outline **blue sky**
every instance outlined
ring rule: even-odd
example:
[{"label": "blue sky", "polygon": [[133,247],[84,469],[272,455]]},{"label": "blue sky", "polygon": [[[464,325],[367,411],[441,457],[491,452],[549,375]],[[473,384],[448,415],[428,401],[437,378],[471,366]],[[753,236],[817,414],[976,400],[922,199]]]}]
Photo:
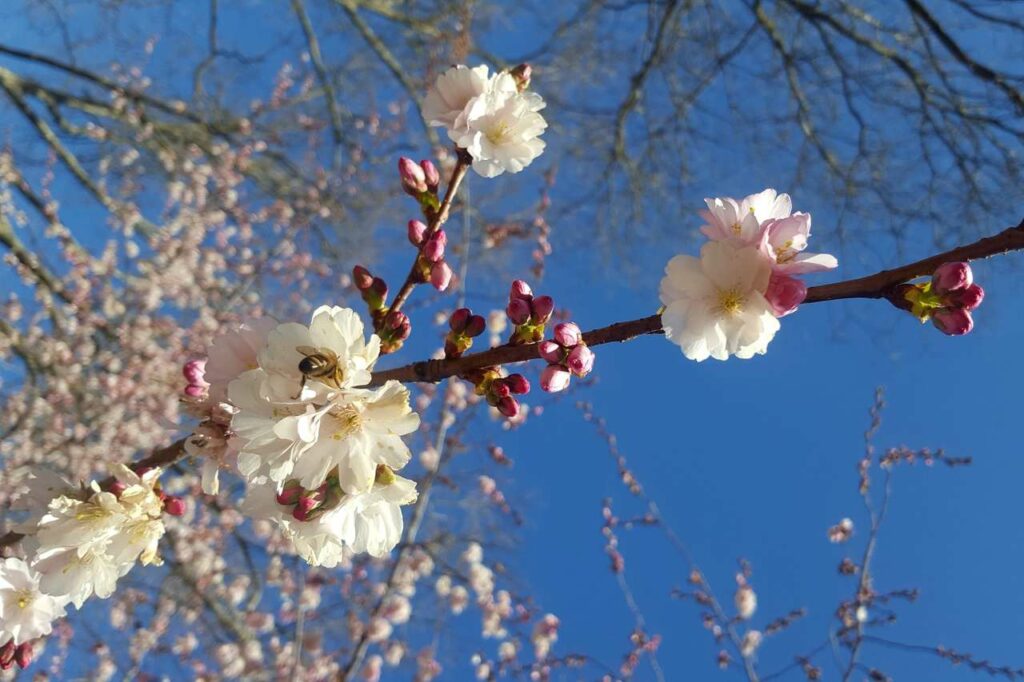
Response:
[{"label": "blue sky", "polygon": [[[750,560],[760,606],[752,623],[757,628],[797,607],[808,607],[807,617],[762,647],[761,672],[774,672],[827,639],[835,606],[854,591],[853,579],[838,576],[835,568],[848,551],[858,560],[868,526],[857,490],[856,467],[875,389],[884,386],[887,404],[875,445],[943,448],[953,455],[972,455],[975,464],[961,469],[901,467],[896,471],[891,509],[881,533],[874,571],[877,590],[920,588],[917,603],[897,606],[899,621],[879,634],[909,644],[941,644],[1003,664],[1023,666],[1024,597],[1015,585],[1024,553],[1019,521],[1024,503],[1018,491],[1024,475],[1019,430],[1021,370],[1015,343],[1024,333],[1024,319],[1019,314],[1024,260],[1018,255],[976,265],[976,277],[988,291],[972,335],[950,339],[882,302],[849,301],[808,305],[785,320],[767,355],[746,361],[692,363],[660,336],[598,348],[593,385],[553,399],[535,392],[526,402],[545,405],[544,417],[494,439],[516,459],[505,493],[527,519],[517,548],[503,557],[544,610],[556,613],[563,623],[556,651],[594,654],[614,668],[627,650],[632,620],[609,570],[600,531],[602,498],[611,497],[623,518],[642,511],[621,485],[606,446],[573,403],[586,399],[605,418],[646,491],[690,548],[723,602],[731,603],[738,557]],[[668,255],[698,250],[693,239],[703,196],[741,196],[773,185],[784,191],[790,174],[747,158],[736,173],[713,168],[686,187],[692,213],[675,217],[678,227],[658,232],[656,240],[605,255],[579,248],[581,224],[553,224],[554,250],[538,292],[552,294],[584,329],[650,314],[658,307],[656,291]],[[716,647],[702,626],[697,606],[669,598],[672,588],[686,585],[687,567],[656,528],[620,532],[629,582],[652,631],[665,638],[658,657],[669,679],[717,679]],[[836,250],[841,263],[833,278],[853,278],[895,261],[893,244],[874,243],[870,258],[837,246],[830,198],[795,194],[795,207],[814,211],[816,250]],[[970,673],[928,656],[868,647],[863,658],[898,679],[959,680]],[[489,309],[506,286],[471,268],[468,304]],[[828,544],[825,529],[847,515],[858,525],[854,541],[845,547]],[[261,42],[243,18],[224,29],[242,45]],[[569,166],[555,196],[575,189],[586,170]],[[1,30],[3,42],[45,51],[50,45],[21,43],[16,24]],[[932,253],[931,243],[902,242],[907,260]],[[1002,221],[983,231],[995,232],[1020,220],[1019,207],[1007,206]],[[484,452],[474,452],[465,470],[487,469]],[[827,652],[815,660],[832,680],[837,676]],[[386,260],[381,266],[397,277],[403,265]],[[158,49],[153,62],[165,69],[169,56]],[[525,172],[539,179],[547,159]],[[637,679],[653,679],[643,663]],[[517,267],[524,275],[530,264],[525,256]],[[525,371],[535,381],[539,366]]]}]

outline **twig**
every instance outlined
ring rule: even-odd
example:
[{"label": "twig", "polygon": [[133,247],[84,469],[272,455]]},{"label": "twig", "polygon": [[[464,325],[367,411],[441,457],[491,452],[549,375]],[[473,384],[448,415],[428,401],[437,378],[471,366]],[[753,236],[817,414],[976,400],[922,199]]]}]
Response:
[{"label": "twig", "polygon": [[[855,298],[879,299],[888,296],[895,286],[917,277],[931,275],[938,266],[946,262],[982,259],[1011,251],[1024,249],[1024,219],[1017,226],[1009,228],[998,234],[915,262],[860,278],[809,288],[805,303]],[[436,383],[448,377],[465,374],[482,368],[532,360],[539,357],[538,344],[503,345],[488,350],[454,359],[420,361],[396,368],[374,372],[371,385],[379,385],[389,380]],[[587,345],[592,346],[628,341],[638,336],[662,333],[663,329],[660,315],[656,315],[617,323],[584,333],[583,338]]]}]

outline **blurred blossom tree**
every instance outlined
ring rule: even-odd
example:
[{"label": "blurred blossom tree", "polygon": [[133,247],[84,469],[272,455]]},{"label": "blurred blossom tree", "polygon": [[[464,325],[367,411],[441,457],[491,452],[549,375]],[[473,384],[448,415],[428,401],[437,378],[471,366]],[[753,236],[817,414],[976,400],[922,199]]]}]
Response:
[{"label": "blurred blossom tree", "polygon": [[[874,451],[879,393],[858,474],[866,520],[840,519],[827,533],[833,543],[862,543],[838,569],[853,585],[835,609],[833,628],[810,650],[791,651],[791,665],[763,671],[757,658],[765,640],[797,623],[804,608],[759,623],[751,566],[737,570],[735,591],[717,593],[588,402],[577,403],[607,444],[635,516],[617,517],[618,499],[603,502],[602,536],[633,632],[614,662],[607,653],[558,649],[560,618],[495,556],[514,543],[524,511],[504,493],[510,461],[500,433],[545,418],[538,388],[553,393],[591,388],[596,346],[663,332],[690,359],[749,357],[765,353],[783,319],[803,304],[851,298],[883,299],[952,336],[970,332],[982,292],[968,261],[1023,248],[1024,6],[971,0],[700,0],[475,3],[468,0],[12,0],[0,8],[0,246],[5,294],[0,315],[0,506],[7,531],[0,574],[0,668],[35,667],[37,676],[148,679],[681,679],[656,652],[672,639],[647,625],[626,578],[619,536],[630,529],[655,525],[672,548],[682,578],[672,596],[696,603],[713,640],[708,657],[746,679],[887,679],[885,656],[870,661],[865,643],[924,653],[992,675],[1024,679],[1024,673],[950,648],[913,646],[877,634],[914,590],[888,590],[872,580],[892,472],[901,463],[967,464],[968,460],[922,449]],[[576,291],[628,286],[634,255],[674,246],[657,302],[653,292],[637,293],[634,310],[586,332],[543,290],[547,259],[559,226],[558,247],[579,252],[581,272],[595,273],[609,257],[614,274]],[[837,218],[815,234],[841,257],[806,252],[811,216],[774,191],[708,201],[702,234],[691,217],[706,186],[742,195],[734,178],[756,174]],[[840,282],[808,287],[800,277],[844,265]]]}]

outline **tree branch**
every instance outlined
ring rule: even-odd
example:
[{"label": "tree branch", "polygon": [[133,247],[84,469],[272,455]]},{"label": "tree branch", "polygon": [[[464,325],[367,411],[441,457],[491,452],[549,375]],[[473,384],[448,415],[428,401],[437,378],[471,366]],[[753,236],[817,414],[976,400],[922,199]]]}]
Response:
[{"label": "tree branch", "polygon": [[[976,260],[1012,251],[1024,249],[1024,219],[1017,226],[1009,228],[998,234],[915,262],[860,278],[809,288],[805,303],[854,298],[883,299],[895,286],[917,277],[930,276],[938,266],[945,262]],[[428,360],[374,373],[371,385],[379,385],[389,380],[436,383],[448,377],[461,375],[488,367],[531,360],[539,357],[538,344],[506,345],[454,359]],[[589,346],[628,341],[638,336],[663,332],[660,314],[656,314],[643,318],[616,323],[584,333],[582,338]]]}]

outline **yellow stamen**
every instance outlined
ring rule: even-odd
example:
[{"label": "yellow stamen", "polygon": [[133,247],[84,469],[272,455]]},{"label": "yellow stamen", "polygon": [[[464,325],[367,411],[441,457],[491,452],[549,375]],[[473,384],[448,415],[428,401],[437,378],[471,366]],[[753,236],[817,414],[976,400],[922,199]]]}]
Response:
[{"label": "yellow stamen", "polygon": [[718,307],[720,311],[729,316],[734,316],[742,311],[745,298],[741,293],[733,289],[728,290],[720,290],[718,293]]}]

